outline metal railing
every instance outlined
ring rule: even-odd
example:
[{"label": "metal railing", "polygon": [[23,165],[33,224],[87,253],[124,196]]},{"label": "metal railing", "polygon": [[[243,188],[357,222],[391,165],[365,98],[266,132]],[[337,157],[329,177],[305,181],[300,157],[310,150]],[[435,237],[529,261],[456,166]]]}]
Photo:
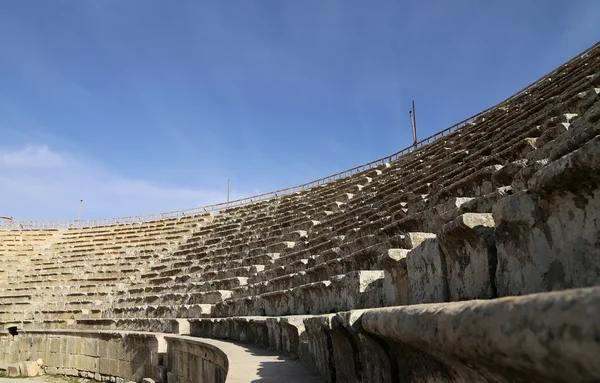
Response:
[{"label": "metal railing", "polygon": [[426,138],[421,140],[415,144],[390,155],[350,169],[303,184],[232,201],[183,210],[162,213],[91,220],[58,220],[0,221],[0,230],[36,230],[82,228],[86,228],[138,223],[214,213],[229,209],[240,207],[306,190],[338,180],[346,178],[356,174],[397,160],[401,157],[417,150],[424,146],[461,129],[470,123],[507,103],[512,101],[528,92],[539,84],[560,71],[565,67],[585,58],[590,52],[600,47],[600,42],[595,44],[569,61],[534,82],[508,98],[491,107]]}]

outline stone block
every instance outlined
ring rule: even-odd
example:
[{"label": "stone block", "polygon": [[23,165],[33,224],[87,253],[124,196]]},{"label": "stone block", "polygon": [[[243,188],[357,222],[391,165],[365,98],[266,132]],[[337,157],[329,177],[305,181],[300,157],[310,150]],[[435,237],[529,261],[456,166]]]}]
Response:
[{"label": "stone block", "polygon": [[521,159],[509,163],[498,170],[492,175],[492,182],[495,188],[499,188],[505,186],[511,185],[514,178],[527,164],[527,160]]},{"label": "stone block", "polygon": [[279,318],[278,322],[281,327],[281,346],[280,350],[293,358],[302,358],[308,351],[308,346],[306,338],[305,327],[303,321],[307,316],[288,316]]},{"label": "stone block", "polygon": [[493,206],[499,199],[503,198],[508,195],[512,194],[512,186],[506,186],[504,187],[500,187],[495,191],[489,194],[479,197],[475,198],[464,204],[460,208],[457,212],[456,217],[465,213],[491,213]]},{"label": "stone block", "polygon": [[[336,360],[342,359],[342,363],[336,362],[336,377],[346,377],[340,381],[374,382],[385,383],[390,383],[394,381],[392,377],[391,364],[387,351],[380,340],[365,332],[361,321],[362,313],[369,310],[354,310],[335,314],[331,321],[331,334],[337,334],[331,338]],[[348,355],[354,355],[353,361],[348,360]]]},{"label": "stone block", "polygon": [[7,366],[7,375],[10,377],[16,377],[21,376],[22,372],[21,371],[21,365],[19,364],[14,364],[16,365],[11,365]]},{"label": "stone block", "polygon": [[517,173],[513,178],[511,185],[513,192],[524,190],[527,188],[527,183],[530,178],[533,174],[541,169],[548,164],[548,159],[541,159],[537,161],[530,162]]},{"label": "stone block", "polygon": [[58,374],[59,374],[76,377],[79,373],[77,369],[73,368],[58,368]]},{"label": "stone block", "polygon": [[[600,349],[600,342],[594,335],[600,332],[600,323],[597,319],[600,312],[600,287],[594,287],[485,300],[477,300],[384,308],[366,310],[362,315],[362,326],[366,332],[386,342],[389,346],[390,355],[396,358],[398,377],[393,381],[446,382],[592,382],[600,379],[600,367],[597,356]],[[414,349],[407,353],[407,346]]]},{"label": "stone block", "polygon": [[406,260],[408,277],[408,296],[409,304],[440,302],[448,301],[447,273],[446,268],[445,259],[440,248],[438,238],[428,238],[415,248],[409,251],[406,256]]},{"label": "stone block", "polygon": [[380,257],[380,263],[385,272],[383,285],[384,295],[384,306],[390,306],[405,305],[409,303],[408,296],[408,275],[406,261],[406,256],[410,250],[404,249],[390,249]]},{"label": "stone block", "polygon": [[33,361],[29,362],[23,362],[21,365],[21,373],[23,376],[27,376],[31,377],[40,375],[42,371],[40,366],[39,366],[37,362]]},{"label": "stone block", "polygon": [[409,232],[400,236],[406,249],[413,249],[419,245],[425,240],[429,238],[434,238],[436,234],[424,232]]},{"label": "stone block", "polygon": [[318,316],[311,317],[304,320],[304,325],[306,329],[309,353],[306,356],[305,362],[315,367],[321,376],[325,377],[327,382],[335,382],[335,371],[331,368],[334,362],[333,357],[333,348],[331,338],[325,328],[329,327],[332,318],[335,314],[327,314]]},{"label": "stone block", "polygon": [[447,269],[448,292],[450,301],[455,301],[475,299],[488,299],[496,296],[495,285],[496,257],[496,251],[494,243],[494,223],[491,213],[465,213],[443,227],[439,236],[440,246],[444,255]]},{"label": "stone block", "polygon": [[600,284],[600,247],[597,242],[600,237],[600,145],[600,137],[596,137],[581,148],[553,162],[532,175],[528,182],[528,189],[503,199],[494,206],[493,216],[496,223],[495,240],[497,249],[498,265],[496,273],[496,284],[499,296],[520,295],[530,293],[596,285]]}]

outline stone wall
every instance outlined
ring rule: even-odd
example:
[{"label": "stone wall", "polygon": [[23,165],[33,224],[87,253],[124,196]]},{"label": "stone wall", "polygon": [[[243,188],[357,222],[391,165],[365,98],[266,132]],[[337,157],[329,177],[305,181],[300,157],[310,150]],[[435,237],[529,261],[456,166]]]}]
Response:
[{"label": "stone wall", "polygon": [[479,381],[502,382],[556,382],[595,381],[600,375],[600,366],[597,362],[597,352],[599,348],[600,286],[488,300],[473,300],[450,303],[436,303],[349,311],[333,314],[275,317],[245,317],[190,319],[190,333],[194,336],[238,341],[258,344],[278,350],[289,356],[299,358],[319,372],[329,382],[464,382]]},{"label": "stone wall", "polygon": [[228,370],[229,362],[226,354],[218,348],[191,337],[179,336],[165,336],[168,346],[168,370],[167,377],[169,383],[209,382],[214,383],[221,383],[225,382]]},{"label": "stone wall", "polygon": [[115,382],[132,381],[141,382],[143,378],[150,378],[160,382],[165,372],[162,360],[166,351],[166,345],[161,337],[151,333],[104,331],[46,330],[42,331],[21,331],[15,336],[5,333],[0,334],[0,364],[11,364],[42,359],[47,373],[55,373],[73,376],[80,376],[98,380]]},{"label": "stone wall", "polygon": [[224,383],[228,370],[228,359],[226,354],[218,348],[191,337],[147,332],[57,330],[20,330],[17,336],[4,332],[0,334],[0,365],[8,365],[41,359],[46,373],[88,378],[100,381],[125,383],[125,381],[140,382],[146,378],[159,382],[182,383],[199,381],[214,383]]}]

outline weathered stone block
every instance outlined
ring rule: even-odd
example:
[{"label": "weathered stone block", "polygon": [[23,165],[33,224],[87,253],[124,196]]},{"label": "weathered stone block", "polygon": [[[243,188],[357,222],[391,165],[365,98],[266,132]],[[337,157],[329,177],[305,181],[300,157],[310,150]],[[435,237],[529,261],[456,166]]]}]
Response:
[{"label": "weathered stone block", "polygon": [[21,372],[23,376],[29,376],[31,377],[40,375],[41,371],[41,367],[39,366],[37,362],[33,361],[29,362],[26,362],[22,363],[21,368]]},{"label": "weathered stone block", "polygon": [[[600,367],[597,356],[600,343],[595,335],[600,330],[597,319],[600,312],[600,287],[594,287],[487,300],[477,300],[447,303],[395,307],[366,310],[362,316],[362,326],[368,333],[390,342],[390,350],[396,357],[397,371],[405,381],[430,382],[572,382],[595,381],[600,377]],[[407,345],[414,349],[408,353]],[[415,354],[416,349],[422,352]]]},{"label": "weathered stone block", "polygon": [[408,296],[408,275],[406,261],[406,257],[409,251],[406,249],[390,249],[382,255],[380,263],[385,272],[383,285],[384,293],[384,306],[390,306],[405,305],[409,303]]},{"label": "weathered stone block", "polygon": [[501,200],[494,206],[493,215],[496,223],[495,238],[498,260],[496,283],[499,296],[516,295],[600,284],[600,194],[600,137],[596,137],[580,149],[552,163],[533,175],[528,182],[529,189]]},{"label": "weathered stone block", "polygon": [[474,299],[488,299],[496,296],[495,286],[496,254],[494,242],[494,222],[491,214],[483,213],[466,213],[444,226],[439,236],[440,246],[444,255],[447,268],[448,291],[450,301],[456,301]]},{"label": "weathered stone block", "polygon": [[448,300],[447,274],[445,260],[441,251],[438,238],[428,238],[418,246],[407,253],[406,258],[408,277],[408,294],[409,304],[427,303],[436,302],[444,302]]},{"label": "weathered stone block", "polygon": [[514,178],[519,172],[523,168],[527,165],[527,160],[521,159],[509,163],[498,170],[492,175],[492,182],[494,187],[498,188],[504,186],[511,185]]},{"label": "weathered stone block", "polygon": [[[435,237],[435,234],[426,232],[408,232],[408,233],[401,235],[402,243],[405,249],[411,249],[416,247],[422,243],[426,239]],[[461,202],[456,204],[460,205],[459,206],[463,203]]]},{"label": "weathered stone block", "polygon": [[14,377],[21,376],[21,365],[17,364],[18,365],[9,365],[7,368],[7,373],[9,377]]},{"label": "weathered stone block", "polygon": [[325,377],[327,382],[331,382],[335,381],[335,373],[332,342],[331,338],[325,329],[330,327],[331,319],[335,314],[327,314],[304,319],[304,325],[306,329],[309,353],[306,356],[305,362],[315,367],[321,376]]},{"label": "weathered stone block", "polygon": [[[344,375],[362,382],[385,383],[393,382],[391,364],[386,349],[382,346],[382,342],[364,331],[361,320],[362,313],[369,310],[354,310],[336,314],[331,321],[332,333],[338,333],[338,337],[342,337],[347,338],[347,342],[339,342],[333,341],[334,353],[349,358],[348,350],[354,355],[352,363],[336,364],[336,377]],[[340,374],[337,370],[341,366],[352,370],[348,370]],[[341,344],[346,347],[337,347]],[[349,343],[352,348],[347,348]]]}]

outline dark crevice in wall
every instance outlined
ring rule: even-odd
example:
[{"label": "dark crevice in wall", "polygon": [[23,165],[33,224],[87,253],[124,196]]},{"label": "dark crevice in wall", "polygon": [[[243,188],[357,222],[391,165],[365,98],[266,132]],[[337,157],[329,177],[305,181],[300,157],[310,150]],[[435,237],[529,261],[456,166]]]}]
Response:
[{"label": "dark crevice in wall", "polygon": [[494,298],[498,298],[498,293],[496,283],[496,273],[498,264],[497,255],[497,248],[496,248],[493,234],[488,239],[488,261],[489,277],[492,296]]},{"label": "dark crevice in wall", "polygon": [[369,339],[380,346],[385,353],[388,359],[389,363],[389,373],[391,382],[400,382],[400,375],[398,365],[394,354],[388,342],[378,337],[372,336],[365,332],[364,335]]}]

